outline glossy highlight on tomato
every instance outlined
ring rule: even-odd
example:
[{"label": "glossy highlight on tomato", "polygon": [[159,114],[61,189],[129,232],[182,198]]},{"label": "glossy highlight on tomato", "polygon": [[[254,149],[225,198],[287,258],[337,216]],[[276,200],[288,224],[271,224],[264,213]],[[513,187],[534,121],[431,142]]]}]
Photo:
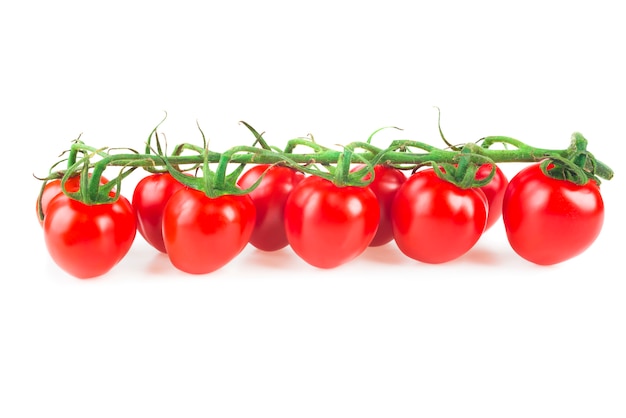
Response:
[{"label": "glossy highlight on tomato", "polygon": [[256,220],[255,227],[249,242],[255,247],[264,251],[276,251],[287,246],[288,242],[285,230],[284,219],[285,204],[288,196],[297,184],[304,179],[304,173],[285,166],[262,164],[252,167],[242,174],[237,183],[242,189],[247,189],[253,186],[258,179],[263,176],[260,182],[249,194],[256,208]]},{"label": "glossy highlight on tomato", "polygon": [[285,225],[288,242],[296,254],[306,262],[316,267],[328,269],[337,267],[352,260],[365,251],[376,233],[378,227],[380,212],[376,196],[369,187],[337,186],[332,181],[316,176],[309,176],[299,183],[290,194],[285,205]]},{"label": "glossy highlight on tomato", "polygon": [[410,176],[397,192],[392,206],[391,217],[395,242],[401,251],[410,258],[423,262],[435,264],[451,261],[468,252],[476,243],[484,231],[487,219],[488,204],[484,193],[478,189],[463,189],[437,176],[433,169],[425,169]]},{"label": "glossy highlight on tomato", "polygon": [[113,203],[88,205],[60,193],[49,202],[46,216],[43,223],[43,227],[45,243],[52,258],[59,267],[68,273],[78,278],[93,278],[105,274],[121,261],[130,249],[136,235],[136,220],[133,207],[125,197],[121,196]]},{"label": "glossy highlight on tomato", "polygon": [[224,195],[217,197],[209,197],[204,192],[186,187],[173,194],[165,206],[163,214],[163,238],[167,254],[172,264],[181,271],[193,274],[203,274],[212,272],[224,266],[242,251],[248,243],[255,225],[256,209],[249,195]]},{"label": "glossy highlight on tomato", "polygon": [[137,228],[142,237],[153,247],[159,251],[165,253],[166,249],[163,240],[162,226],[163,212],[166,204],[171,196],[176,192],[186,187],[168,173],[155,173],[142,178],[135,187],[132,198],[132,204],[135,209],[138,223]]},{"label": "glossy highlight on tomato", "polygon": [[599,186],[592,180],[581,186],[569,181],[552,178],[543,173],[539,164],[533,164],[523,169],[512,178],[507,187],[503,201],[503,218],[508,241],[515,252],[525,259],[539,265],[553,265],[570,259],[582,253],[593,243],[600,233],[604,220],[604,205]]}]

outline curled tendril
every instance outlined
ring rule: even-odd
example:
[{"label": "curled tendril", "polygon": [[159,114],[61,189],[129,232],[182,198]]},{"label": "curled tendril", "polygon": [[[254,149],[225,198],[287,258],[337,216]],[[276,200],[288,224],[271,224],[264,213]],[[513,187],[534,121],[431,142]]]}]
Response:
[{"label": "curled tendril", "polygon": [[438,130],[440,135],[440,137],[447,146],[450,149],[454,151],[458,151],[461,149],[458,145],[454,145],[449,142],[445,137],[442,130],[441,125],[441,112],[439,107],[435,106],[436,111],[437,110],[438,114],[438,118],[437,122],[438,126]]},{"label": "curled tendril", "polygon": [[481,145],[484,149],[489,149],[495,144],[502,144],[506,150],[507,146],[512,146],[518,149],[522,149],[529,148],[526,144],[516,139],[510,137],[502,136],[489,136],[479,139],[476,143]]},{"label": "curled tendril", "polygon": [[320,153],[329,150],[329,148],[323,146],[316,143],[311,134],[310,138],[305,138],[301,137],[292,139],[288,141],[286,146],[283,153],[292,154],[296,147],[300,146],[304,146],[309,148],[315,153]]},{"label": "curled tendril", "polygon": [[380,132],[386,129],[391,129],[402,130],[404,129],[394,126],[386,126],[376,130],[370,135],[366,141],[367,144],[370,144],[374,136],[375,135]]},{"label": "curled tendril", "polygon": [[145,153],[146,154],[150,154],[152,150],[153,152],[151,141],[151,140],[154,135],[157,142],[157,150],[159,155],[163,155],[160,148],[160,144],[159,144],[157,131],[161,124],[164,123],[167,117],[167,112],[165,112],[163,119],[156,125],[150,133],[146,142]]},{"label": "curled tendril", "polygon": [[263,137],[263,133],[258,133],[251,125],[244,121],[242,121],[238,122],[242,124],[249,130],[250,130],[255,137],[255,141],[252,146],[254,146],[258,144],[260,145],[262,149],[268,150],[272,150],[273,148],[267,143]]},{"label": "curled tendril", "polygon": [[[585,171],[570,160],[569,159],[557,156],[553,156],[544,160],[540,163],[540,167],[545,176],[557,179],[570,181],[578,185],[583,185],[587,183],[592,176]],[[598,180],[593,176],[596,181]]]}]

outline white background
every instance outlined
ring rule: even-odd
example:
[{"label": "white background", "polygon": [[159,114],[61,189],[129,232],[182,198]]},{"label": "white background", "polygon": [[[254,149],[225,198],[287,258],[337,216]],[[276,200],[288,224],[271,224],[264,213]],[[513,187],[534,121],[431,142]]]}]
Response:
[{"label": "white background", "polygon": [[[626,285],[624,281],[624,184],[622,170],[626,97],[623,12],[616,1],[454,2],[298,2],[24,1],[0,6],[0,133],[5,174],[2,214],[2,277],[0,281],[0,417],[459,417],[626,417]],[[508,245],[501,222],[485,234],[471,252],[452,263],[430,266],[409,260],[391,243],[334,270],[317,270],[300,260],[288,249],[269,255],[248,247],[231,263],[211,275],[191,276],[177,271],[138,236],[128,256],[103,278],[83,281],[66,275],[49,258],[34,208],[39,183],[32,175],[43,175],[79,133],[89,145],[139,148],[167,110],[169,117],[160,129],[171,143],[200,143],[197,120],[217,151],[254,140],[238,121],[245,119],[275,144],[310,133],[327,146],[364,139],[381,126],[396,125],[404,129],[375,136],[379,146],[399,137],[439,144],[434,106],[441,107],[443,132],[454,143],[474,141],[486,135],[507,135],[544,148],[566,148],[574,131],[580,131],[590,140],[590,151],[616,171],[615,179],[602,183],[607,215],[601,236],[585,254],[553,267],[538,267],[519,258]],[[121,188],[128,197],[142,173],[138,171]],[[520,167],[506,164],[505,171],[511,177]]]}]

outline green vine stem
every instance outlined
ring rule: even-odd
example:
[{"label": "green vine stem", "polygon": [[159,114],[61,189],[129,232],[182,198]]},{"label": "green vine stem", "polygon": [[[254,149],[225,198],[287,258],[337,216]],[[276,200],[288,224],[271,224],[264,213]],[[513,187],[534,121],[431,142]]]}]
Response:
[{"label": "green vine stem", "polygon": [[[414,171],[423,166],[432,166],[439,176],[464,188],[482,186],[491,180],[495,171],[495,164],[513,162],[541,162],[545,175],[581,184],[593,179],[599,184],[601,180],[611,180],[614,172],[605,164],[598,160],[587,150],[588,142],[581,133],[575,132],[568,147],[560,150],[534,147],[516,139],[504,136],[487,136],[475,142],[453,147],[444,138],[445,148],[407,139],[394,140],[384,149],[371,144],[373,135],[388,127],[376,130],[365,142],[354,142],[334,149],[317,144],[312,137],[290,139],[283,150],[268,144],[262,136],[247,123],[242,122],[256,138],[252,146],[235,146],[221,153],[210,150],[202,132],[203,146],[185,143],[176,145],[169,155],[154,129],[147,140],[144,154],[128,149],[93,148],[79,139],[73,141],[65,159],[54,164],[46,177],[37,177],[45,182],[55,179],[65,180],[82,173],[80,192],[67,195],[90,204],[107,203],[116,199],[119,195],[123,179],[139,167],[149,172],[169,172],[186,185],[211,195],[248,193],[251,189],[241,190],[236,185],[237,178],[248,164],[284,165],[311,175],[321,176],[340,185],[364,186],[373,179],[373,166],[383,164]],[[106,168],[120,167],[120,174],[105,185],[100,185],[100,179]],[[492,164],[492,171],[487,178],[476,180],[476,171],[482,164]],[[363,166],[353,173],[350,167],[357,164]],[[232,172],[228,173],[228,166],[238,165]],[[295,152],[303,147],[306,152]],[[66,169],[60,169],[65,161]],[[193,170],[196,175],[188,175]]]}]

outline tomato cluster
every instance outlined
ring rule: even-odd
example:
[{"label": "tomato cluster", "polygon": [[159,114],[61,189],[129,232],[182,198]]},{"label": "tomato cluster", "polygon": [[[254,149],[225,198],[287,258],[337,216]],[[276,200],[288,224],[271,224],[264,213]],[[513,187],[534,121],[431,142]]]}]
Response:
[{"label": "tomato cluster", "polygon": [[[364,179],[372,181],[366,186],[340,185],[322,176],[309,175],[288,166],[259,164],[253,165],[238,178],[237,185],[244,192],[210,197],[206,193],[187,186],[168,173],[151,173],[137,183],[130,201],[121,194],[114,202],[88,205],[63,193],[59,180],[48,182],[37,202],[46,245],[51,256],[60,268],[79,279],[104,275],[129,252],[137,232],[156,250],[166,254],[174,267],[190,274],[206,274],[223,267],[240,253],[248,243],[263,251],[275,251],[287,247],[308,264],[323,269],[335,268],[359,256],[369,246],[379,246],[394,241],[400,251],[408,257],[424,263],[443,263],[456,259],[469,251],[484,233],[502,217],[508,239],[513,250],[526,260],[542,265],[559,263],[580,254],[597,238],[603,223],[604,209],[599,187],[592,179],[584,185],[549,177],[536,162],[522,170],[509,181],[500,168],[486,163],[476,171],[476,178],[481,179],[493,172],[493,178],[483,187],[462,188],[442,178],[433,168],[424,168],[408,174],[398,168],[382,164],[376,165]],[[77,176],[66,181],[65,191],[76,192],[81,185]]]}]

